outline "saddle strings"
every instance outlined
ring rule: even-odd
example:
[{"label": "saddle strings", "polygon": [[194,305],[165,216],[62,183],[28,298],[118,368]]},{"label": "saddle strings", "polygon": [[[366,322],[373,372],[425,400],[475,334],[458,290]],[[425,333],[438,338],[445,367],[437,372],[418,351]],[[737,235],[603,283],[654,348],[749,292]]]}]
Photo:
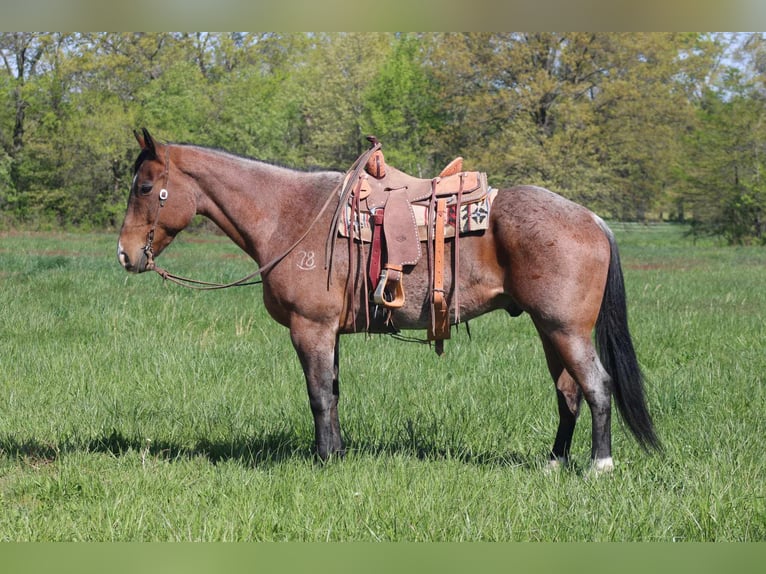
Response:
[{"label": "saddle strings", "polygon": [[345,184],[341,191],[337,207],[333,217],[326,243],[325,256],[325,268],[328,269],[328,286],[330,281],[332,264],[335,246],[335,236],[339,220],[348,202],[349,197],[356,185],[363,167],[374,152],[381,148],[381,144],[375,141],[372,147],[359,156],[347,173],[344,179]]}]

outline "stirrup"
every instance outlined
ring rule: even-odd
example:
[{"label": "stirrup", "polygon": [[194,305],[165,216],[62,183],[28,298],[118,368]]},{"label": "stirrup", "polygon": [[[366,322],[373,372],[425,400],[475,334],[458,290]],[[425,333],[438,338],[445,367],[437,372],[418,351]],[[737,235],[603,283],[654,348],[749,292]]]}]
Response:
[{"label": "stirrup", "polygon": [[386,287],[389,279],[388,274],[391,269],[384,268],[381,272],[378,284],[373,294],[373,300],[376,304],[384,306],[388,308],[399,308],[403,306],[405,302],[405,296],[401,280],[401,276],[394,283],[394,290],[393,299],[386,299]]}]

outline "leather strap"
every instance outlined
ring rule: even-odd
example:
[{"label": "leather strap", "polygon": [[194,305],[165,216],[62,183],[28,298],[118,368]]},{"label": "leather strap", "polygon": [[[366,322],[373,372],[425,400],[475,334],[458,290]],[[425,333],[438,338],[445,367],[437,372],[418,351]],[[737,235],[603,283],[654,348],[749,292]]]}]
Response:
[{"label": "leather strap", "polygon": [[444,292],[444,232],[447,200],[440,197],[437,201],[436,206],[434,240],[433,277],[432,312],[432,323],[428,333],[429,340],[435,340],[436,353],[440,356],[443,352],[443,340],[450,337],[448,308]]},{"label": "leather strap", "polygon": [[384,210],[380,209],[376,210],[372,218],[372,237],[370,251],[368,277],[369,275],[371,289],[374,291],[377,287],[381,271],[381,265],[383,246],[383,232]]},{"label": "leather strap", "polygon": [[453,291],[454,295],[455,324],[460,324],[460,318],[459,284],[460,274],[460,240],[461,212],[460,207],[462,203],[464,184],[464,174],[460,174],[460,185],[458,190],[455,211],[455,226],[454,249],[453,282],[454,287]]}]

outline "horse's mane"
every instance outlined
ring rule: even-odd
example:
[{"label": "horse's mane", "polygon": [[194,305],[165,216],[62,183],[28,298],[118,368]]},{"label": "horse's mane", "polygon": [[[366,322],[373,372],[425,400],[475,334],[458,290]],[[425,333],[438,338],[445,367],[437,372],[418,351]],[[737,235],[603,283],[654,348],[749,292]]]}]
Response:
[{"label": "horse's mane", "polygon": [[[231,158],[239,161],[250,162],[279,169],[299,173],[320,174],[324,173],[341,174],[346,170],[337,168],[327,168],[320,166],[314,165],[303,168],[298,167],[276,162],[268,161],[242,154],[235,153],[228,150],[213,146],[206,146],[188,142],[160,142],[162,145],[184,147],[190,149],[196,149],[204,152],[208,152]],[[134,163],[133,172],[135,175],[143,162],[149,159],[154,159],[156,155],[154,150],[150,148],[146,148],[141,150]]]},{"label": "horse's mane", "polygon": [[168,142],[167,145],[173,145],[199,149],[205,151],[212,152],[237,159],[259,163],[277,168],[291,171],[302,172],[315,173],[332,171],[333,172],[344,172],[344,169],[336,168],[329,168],[317,165],[304,166],[300,167],[270,160],[266,160],[230,151],[229,150],[213,146],[206,146],[188,142]]}]

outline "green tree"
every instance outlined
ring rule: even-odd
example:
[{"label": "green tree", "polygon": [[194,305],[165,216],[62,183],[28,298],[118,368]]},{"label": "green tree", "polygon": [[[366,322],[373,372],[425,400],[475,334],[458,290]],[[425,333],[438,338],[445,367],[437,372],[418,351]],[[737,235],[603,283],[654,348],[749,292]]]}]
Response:
[{"label": "green tree", "polygon": [[[212,88],[214,104],[211,139],[212,144],[233,152],[265,160],[301,167],[304,160],[303,149],[307,136],[302,110],[305,90],[295,75],[305,61],[308,43],[305,35],[293,34],[278,35],[269,34],[236,39],[240,54],[234,52],[234,43],[229,37],[226,41],[226,73],[220,73]],[[232,66],[233,60],[240,63]]]},{"label": "green tree", "polygon": [[448,34],[441,38],[434,62],[447,117],[444,145],[460,149],[488,172],[495,183],[532,183],[546,186],[617,217],[642,218],[648,210],[657,205],[672,182],[673,167],[678,157],[678,134],[692,126],[694,115],[687,89],[688,83],[702,72],[697,35],[669,34],[541,33],[527,34],[473,34]]},{"label": "green tree", "polygon": [[428,53],[430,41],[423,35],[406,35],[395,39],[392,51],[380,66],[376,74],[372,77],[363,94],[363,121],[362,130],[366,133],[376,135],[383,144],[387,160],[399,168],[422,177],[431,177],[439,168],[433,164],[433,141],[441,129],[441,117],[438,98],[424,61]]},{"label": "green tree", "polygon": [[136,95],[141,104],[137,114],[137,121],[142,125],[151,126],[158,134],[167,134],[173,139],[179,141],[188,141],[204,143],[206,133],[210,127],[209,120],[212,110],[212,103],[208,94],[208,86],[200,69],[191,62],[182,60],[171,65],[152,81],[145,84],[136,91]]},{"label": "green tree", "polygon": [[365,107],[364,100],[365,90],[390,52],[392,43],[392,35],[384,33],[332,33],[310,35],[311,46],[305,65],[295,74],[302,91],[302,116],[305,123],[306,135],[304,151],[306,164],[341,168],[347,166],[357,158],[367,146],[363,121]]},{"label": "green tree", "polygon": [[3,82],[6,104],[4,108],[10,112],[2,115],[3,124],[0,133],[0,142],[4,167],[6,188],[0,196],[0,202],[14,205],[14,209],[23,209],[27,201],[20,192],[24,187],[21,177],[22,165],[24,158],[28,120],[27,116],[30,103],[30,84],[45,66],[44,61],[52,46],[65,40],[66,36],[43,33],[21,32],[2,32],[0,36],[0,55],[3,67]]},{"label": "green tree", "polygon": [[[487,170],[493,185],[524,183],[544,185],[613,218],[640,219],[661,213],[681,220],[692,214],[698,230],[723,234],[732,242],[763,241],[763,130],[766,101],[766,42],[764,34],[464,33],[163,33],[0,33],[0,208],[3,223],[38,221],[42,224],[116,225],[120,217],[136,151],[130,131],[146,125],[159,138],[212,145],[238,153],[303,168],[324,167],[345,168],[368,146],[363,136],[377,134],[391,164],[426,178],[459,154],[466,158],[466,168]],[[726,49],[737,65],[720,65]]]},{"label": "green tree", "polygon": [[766,182],[763,177],[766,166],[766,142],[763,135],[766,124],[766,102],[761,94],[752,90],[752,84],[737,68],[731,68],[723,81],[723,90],[708,89],[699,109],[700,126],[688,139],[687,185],[684,196],[692,216],[694,234],[710,234],[724,237],[730,244],[740,244],[753,242],[766,243]]}]

